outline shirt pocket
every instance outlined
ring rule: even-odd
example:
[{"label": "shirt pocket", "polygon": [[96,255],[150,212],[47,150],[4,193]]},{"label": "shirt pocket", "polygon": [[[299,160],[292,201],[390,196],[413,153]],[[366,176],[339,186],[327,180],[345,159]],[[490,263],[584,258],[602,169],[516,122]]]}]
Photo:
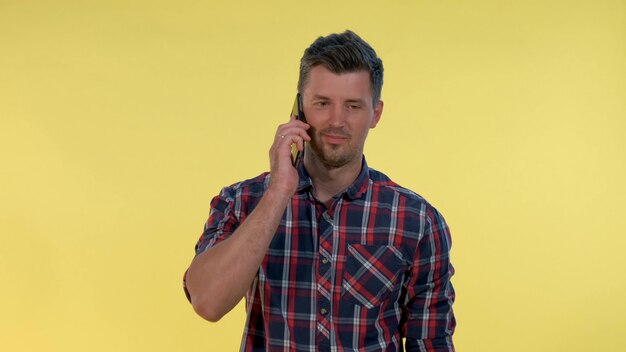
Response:
[{"label": "shirt pocket", "polygon": [[348,246],[348,253],[344,269],[342,284],[342,298],[357,303],[369,309],[379,305],[393,292],[398,290],[401,284],[401,278],[409,266],[402,253],[398,248],[391,246],[375,246],[355,244]]}]

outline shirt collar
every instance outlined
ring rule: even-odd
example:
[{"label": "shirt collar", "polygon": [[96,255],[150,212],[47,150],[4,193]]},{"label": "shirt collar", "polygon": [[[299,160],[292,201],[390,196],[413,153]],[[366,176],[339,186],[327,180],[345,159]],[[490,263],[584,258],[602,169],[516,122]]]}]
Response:
[{"label": "shirt collar", "polygon": [[[350,199],[356,199],[361,197],[366,192],[370,178],[369,168],[363,155],[362,160],[361,170],[359,174],[352,184],[342,193]],[[313,188],[312,180],[305,167],[304,168],[304,163],[301,163],[298,170],[299,174],[299,179],[298,192],[302,192]]]}]

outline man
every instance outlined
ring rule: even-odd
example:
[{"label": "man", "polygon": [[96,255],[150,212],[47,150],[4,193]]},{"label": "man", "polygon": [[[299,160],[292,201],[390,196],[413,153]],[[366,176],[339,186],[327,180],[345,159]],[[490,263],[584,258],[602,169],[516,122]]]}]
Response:
[{"label": "man", "polygon": [[[187,294],[196,312],[208,321],[217,321],[246,296],[247,321],[241,345],[241,351],[403,351],[454,351],[452,340],[455,324],[452,306],[455,294],[449,279],[455,272],[449,261],[450,236],[443,217],[420,196],[394,183],[382,173],[368,167],[363,156],[363,148],[369,130],[377,125],[384,107],[380,97],[383,79],[382,62],[371,47],[352,31],[318,38],[306,51],[301,61],[298,90],[301,95],[306,122],[294,119],[278,127],[270,153],[270,172],[223,189],[212,201],[210,215],[196,249],[196,255],[185,277]],[[304,151],[303,163],[298,168],[292,167],[291,144]]]}]

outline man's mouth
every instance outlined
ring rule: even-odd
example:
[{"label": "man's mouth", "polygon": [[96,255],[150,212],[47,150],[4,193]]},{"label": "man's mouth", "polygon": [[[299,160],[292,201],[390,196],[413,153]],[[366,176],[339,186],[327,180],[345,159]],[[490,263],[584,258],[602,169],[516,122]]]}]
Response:
[{"label": "man's mouth", "polygon": [[331,144],[341,144],[345,142],[350,139],[350,135],[344,131],[343,130],[331,129],[328,129],[321,131],[322,140],[323,139],[326,143]]}]

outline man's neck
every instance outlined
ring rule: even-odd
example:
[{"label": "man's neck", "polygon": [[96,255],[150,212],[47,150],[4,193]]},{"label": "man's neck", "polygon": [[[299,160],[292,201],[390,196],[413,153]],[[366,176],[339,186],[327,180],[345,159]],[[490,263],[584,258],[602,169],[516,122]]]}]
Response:
[{"label": "man's neck", "polygon": [[355,160],[343,166],[335,168],[330,168],[325,165],[315,158],[305,158],[305,166],[312,180],[314,188],[314,194],[317,199],[329,206],[333,197],[343,191],[351,185],[358,176],[361,170],[362,164],[362,156],[354,158]]}]

